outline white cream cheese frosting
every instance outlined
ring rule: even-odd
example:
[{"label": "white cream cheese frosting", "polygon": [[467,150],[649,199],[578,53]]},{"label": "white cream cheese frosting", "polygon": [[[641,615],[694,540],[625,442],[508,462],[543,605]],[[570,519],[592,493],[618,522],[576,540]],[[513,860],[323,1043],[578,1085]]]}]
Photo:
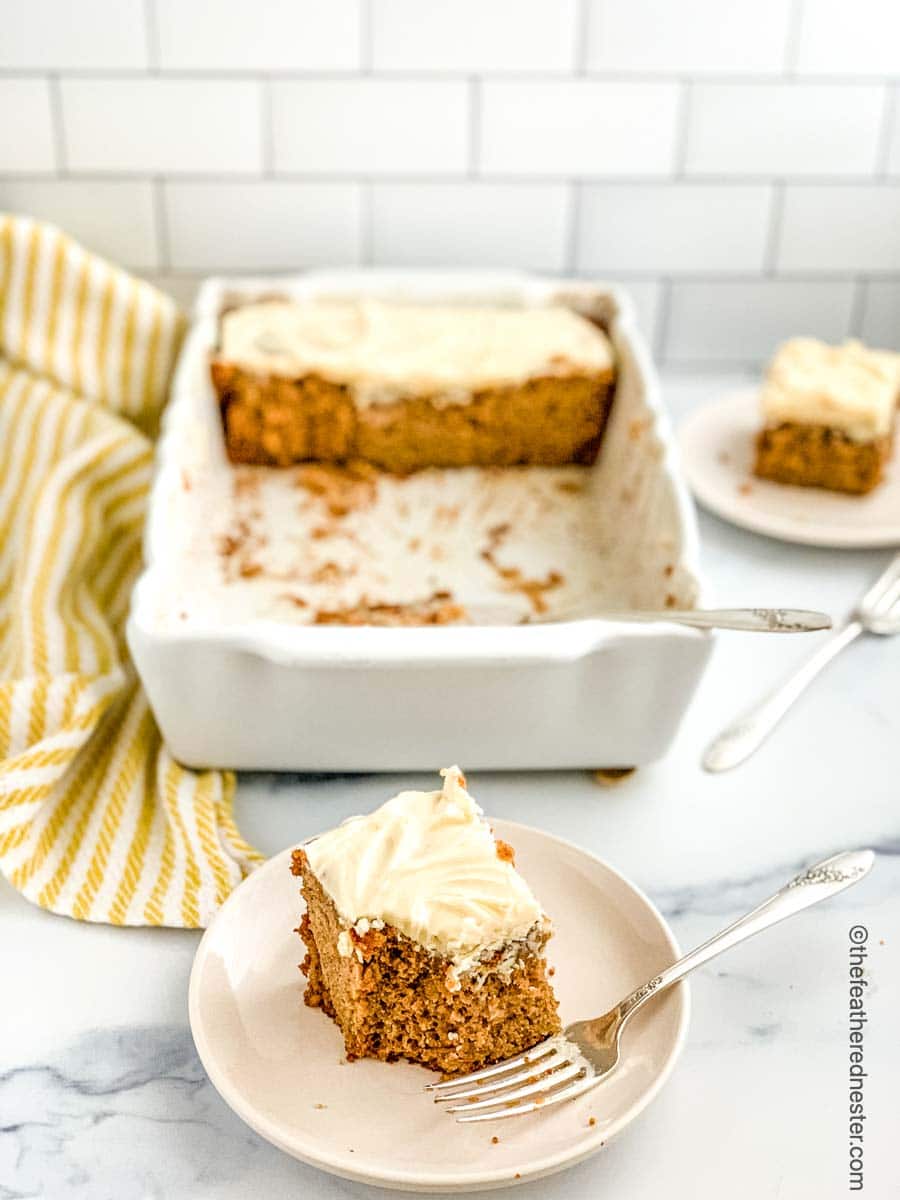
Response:
[{"label": "white cream cheese frosting", "polygon": [[440,403],[466,403],[477,389],[521,384],[535,377],[609,373],[613,363],[612,347],[601,329],[563,305],[516,308],[397,304],[370,299],[325,301],[272,300],[245,305],[225,313],[221,320],[220,357],[255,372],[291,377],[313,374],[350,387],[356,403],[361,407],[387,403],[404,396],[426,395]]},{"label": "white cream cheese frosting", "polygon": [[812,338],[795,338],[780,346],[768,370],[761,397],[764,417],[769,426],[790,423],[823,425],[839,430],[854,440],[865,441],[886,435],[891,430],[900,387],[900,355],[886,351],[871,350],[857,341],[849,341],[839,346],[831,346]]},{"label": "white cream cheese frosting", "polygon": [[[310,867],[333,902],[343,922],[360,933],[386,922],[430,951],[449,959],[457,971],[464,971],[508,942],[524,940],[544,917],[535,896],[511,863],[499,857],[495,840],[478,804],[469,794],[459,767],[443,769],[441,791],[403,791],[367,816],[354,817],[304,846]],[[352,941],[346,934],[344,952],[352,953]]]}]

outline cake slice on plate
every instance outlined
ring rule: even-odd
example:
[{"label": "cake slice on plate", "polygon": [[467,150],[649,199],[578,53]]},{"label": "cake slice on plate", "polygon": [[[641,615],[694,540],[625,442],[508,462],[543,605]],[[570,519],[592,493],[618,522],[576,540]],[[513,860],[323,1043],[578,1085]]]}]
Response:
[{"label": "cake slice on plate", "polygon": [[754,473],[759,477],[787,484],[811,486],[858,494],[869,492],[880,482],[890,456],[900,381],[900,354],[869,349],[856,340],[834,347],[810,338],[796,338],[781,346],[769,367],[761,397],[765,424],[757,439]]},{"label": "cake slice on plate", "polygon": [[355,817],[293,852],[292,873],[301,877],[306,910],[298,930],[308,951],[301,969],[307,975],[306,1004],[323,1008],[342,1030],[348,1059],[370,1057],[390,1061],[403,1057],[447,1073],[465,1072],[525,1050],[560,1029],[557,1004],[548,980],[544,949],[550,934],[550,922],[514,864],[512,847],[495,839],[457,766],[444,770],[441,791],[403,791],[368,816]]}]

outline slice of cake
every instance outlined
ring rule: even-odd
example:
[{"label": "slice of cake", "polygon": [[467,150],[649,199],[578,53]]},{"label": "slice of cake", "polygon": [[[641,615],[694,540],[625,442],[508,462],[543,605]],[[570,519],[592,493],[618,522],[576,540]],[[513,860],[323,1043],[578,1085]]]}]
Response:
[{"label": "slice of cake", "polygon": [[755,475],[782,483],[820,487],[851,493],[867,493],[881,481],[892,447],[892,439],[900,380],[900,354],[872,350],[853,340],[835,348],[813,339],[798,338],[781,345],[769,368],[761,395],[765,425],[757,437]]},{"label": "slice of cake", "polygon": [[336,461],[361,460],[397,474],[427,467],[588,464],[596,458],[611,397],[613,354],[609,340],[597,325],[562,305],[520,308],[414,305],[371,300],[297,301],[271,299],[234,308],[223,315],[211,372],[223,416],[227,452],[234,462],[285,465],[304,460]]},{"label": "slice of cake", "polygon": [[308,950],[301,968],[307,977],[306,1004],[323,1008],[342,1030],[348,1059],[370,1057],[390,1061],[403,1057],[446,1073],[461,1073],[523,1051],[560,1029],[556,1003],[547,975],[544,950],[551,925],[524,879],[515,870],[512,848],[494,838],[458,767],[441,771],[445,783],[439,792],[402,791],[370,815],[352,818],[293,853],[292,872],[301,877],[306,909],[298,931]]}]

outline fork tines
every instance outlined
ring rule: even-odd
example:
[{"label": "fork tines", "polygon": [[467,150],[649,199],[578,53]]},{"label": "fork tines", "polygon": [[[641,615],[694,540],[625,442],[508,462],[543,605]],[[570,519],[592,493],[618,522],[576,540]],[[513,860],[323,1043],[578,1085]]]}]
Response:
[{"label": "fork tines", "polygon": [[426,1085],[426,1089],[435,1093],[435,1102],[448,1104],[447,1111],[456,1114],[457,1121],[464,1123],[505,1118],[545,1108],[582,1094],[595,1084],[594,1073],[575,1045],[558,1036],[549,1039],[526,1052],[493,1066],[439,1083]]}]

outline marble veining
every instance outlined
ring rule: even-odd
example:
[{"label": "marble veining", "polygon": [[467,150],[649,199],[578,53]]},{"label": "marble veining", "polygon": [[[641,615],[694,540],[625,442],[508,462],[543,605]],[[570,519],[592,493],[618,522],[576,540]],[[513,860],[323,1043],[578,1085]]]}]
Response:
[{"label": "marble veining", "polygon": [[[742,768],[720,776],[704,775],[698,763],[703,746],[722,724],[810,652],[819,636],[720,635],[710,670],[667,759],[611,788],[600,787],[586,772],[478,774],[472,785],[487,814],[536,825],[588,847],[639,883],[666,915],[685,949],[702,941],[782,886],[802,868],[843,848],[870,846],[879,853],[875,869],[859,886],[757,937],[691,976],[692,1016],[687,1047],[669,1083],[643,1116],[597,1156],[561,1175],[516,1189],[521,1200],[660,1200],[820,1200],[847,1194],[848,932],[856,924],[868,930],[866,1194],[879,1199],[900,1193],[900,1169],[895,1152],[896,1080],[900,1075],[898,934],[900,927],[900,707],[896,704],[900,639],[864,638],[831,666],[764,748]],[[187,932],[86,927],[37,911],[0,880],[0,1200],[372,1200],[392,1194],[334,1179],[287,1157],[257,1137],[222,1103],[199,1064],[187,1026],[187,980],[198,935]],[[823,608],[840,617],[888,558],[884,552],[848,553],[784,546],[701,515],[703,555],[716,603]],[[375,805],[402,787],[431,786],[424,775],[246,776],[240,782],[236,814],[246,834],[270,854]],[[684,375],[667,379],[667,397],[676,415],[737,381]]]}]

